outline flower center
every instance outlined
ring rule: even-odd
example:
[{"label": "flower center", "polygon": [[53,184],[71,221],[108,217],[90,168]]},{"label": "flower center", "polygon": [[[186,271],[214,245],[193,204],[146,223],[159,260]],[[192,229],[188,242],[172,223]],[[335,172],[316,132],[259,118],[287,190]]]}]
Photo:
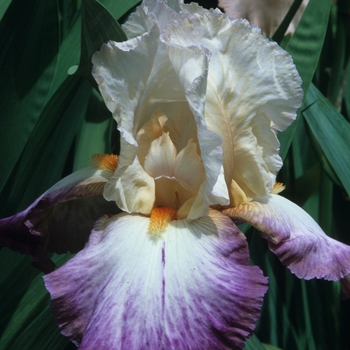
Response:
[{"label": "flower center", "polygon": [[159,207],[153,209],[150,216],[150,220],[148,228],[149,232],[151,236],[156,238],[160,236],[165,230],[169,222],[177,219],[177,211],[170,207]]}]

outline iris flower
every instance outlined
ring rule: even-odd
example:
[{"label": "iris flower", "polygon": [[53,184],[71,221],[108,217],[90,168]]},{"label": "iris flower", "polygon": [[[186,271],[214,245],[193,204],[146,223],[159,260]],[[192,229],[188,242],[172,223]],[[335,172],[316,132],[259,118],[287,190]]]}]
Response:
[{"label": "iris flower", "polygon": [[[245,18],[253,25],[260,27],[264,35],[271,37],[275,32],[290,8],[293,4],[293,0],[219,0],[219,6],[224,9],[227,14],[236,18]],[[308,3],[308,0],[303,0],[299,8],[287,29],[286,34],[293,34],[299,22]]]},{"label": "iris flower", "polygon": [[[270,249],[300,278],[344,279],[345,292],[350,271],[350,247],[327,237],[307,213],[278,194],[283,186],[275,184],[276,174],[282,165],[276,133],[285,129],[293,122],[302,99],[301,80],[290,56],[276,44],[264,38],[257,27],[252,27],[245,19],[233,19],[217,10],[205,10],[194,3],[187,5],[174,1],[144,1],[123,27],[129,39],[124,42],[107,42],[93,57],[93,73],[105,102],[117,123],[121,138],[121,155],[94,155],[92,166],[81,170],[62,180],[39,198],[26,210],[0,222],[2,244],[34,257],[34,264],[47,273],[44,277],[46,287],[51,295],[51,307],[61,332],[82,349],[243,349],[245,340],[253,333],[267,287],[267,280],[257,266],[250,266],[247,240],[234,222],[243,220],[255,226],[268,241]],[[46,256],[46,251],[79,252],[68,262],[55,271]]]}]

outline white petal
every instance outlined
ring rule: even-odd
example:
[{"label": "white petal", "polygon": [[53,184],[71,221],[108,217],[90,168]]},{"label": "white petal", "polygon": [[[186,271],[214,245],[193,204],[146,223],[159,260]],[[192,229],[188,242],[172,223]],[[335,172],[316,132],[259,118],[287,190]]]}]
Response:
[{"label": "white petal", "polygon": [[141,127],[138,131],[136,137],[138,148],[137,156],[141,165],[144,165],[144,161],[149,151],[152,141],[163,135],[163,129],[166,123],[167,119],[169,119],[166,116],[160,109],[154,113],[149,121]]},{"label": "white petal", "polygon": [[152,142],[144,163],[144,168],[147,173],[151,176],[156,179],[163,176],[168,177],[175,177],[175,161],[177,153],[176,149],[172,141],[169,136],[169,134],[163,133],[163,135],[157,139]]},{"label": "white petal", "polygon": [[162,1],[158,0],[144,0],[134,13],[130,15],[127,22],[123,25],[123,29],[126,33],[128,38],[133,38],[142,34],[150,30],[156,21],[158,25],[162,29],[171,21],[175,18],[177,13],[180,12],[179,1],[175,0]]},{"label": "white petal", "polygon": [[[197,126],[198,141],[205,170],[207,186],[203,189],[209,204],[227,204],[228,200],[228,194],[227,187],[222,186],[215,186],[221,173],[223,156],[222,151],[222,141],[219,136],[207,129],[204,117],[204,113],[206,97],[208,63],[210,55],[207,50],[195,47],[189,47],[185,48],[172,43],[169,39],[171,34],[172,27],[170,27],[161,38],[166,44],[170,60],[179,77],[180,82],[186,94],[186,98],[193,113]],[[216,187],[216,196],[212,194],[214,186]]]},{"label": "white petal", "polygon": [[133,163],[126,167],[118,166],[116,173],[105,186],[104,191],[104,197],[108,200],[115,200],[118,207],[127,212],[132,213],[138,212],[146,215],[150,213],[154,205],[155,199],[155,187],[154,180],[143,168],[140,164],[136,156]]},{"label": "white petal", "polygon": [[153,239],[148,231],[150,219],[140,216],[123,214],[98,222],[86,248],[64,266],[43,278],[52,298],[52,309],[63,334],[70,337],[82,349],[120,349],[127,350],[150,349],[216,349],[243,348],[245,339],[252,333],[258,317],[267,280],[257,267],[249,266],[249,255],[245,239],[230,219],[217,212],[212,212],[211,216],[194,221],[180,220],[171,221],[160,239]]},{"label": "white petal", "polygon": [[201,183],[205,180],[205,176],[203,164],[201,159],[197,152],[197,145],[190,139],[187,146],[177,155],[175,165],[175,177],[187,191],[198,192],[199,187]]},{"label": "white petal", "polygon": [[[197,47],[207,51],[210,58],[207,82],[205,109],[205,119],[207,126],[222,138],[224,153],[224,168],[227,187],[233,178],[240,187],[247,191],[246,195],[250,197],[266,195],[272,187],[275,175],[281,164],[278,154],[278,143],[275,134],[276,130],[284,130],[294,119],[302,98],[301,81],[290,56],[275,43],[270,42],[261,36],[258,28],[250,27],[246,20],[233,20],[218,12],[201,10],[201,15],[186,16],[174,25],[170,24],[163,39],[182,50]],[[254,162],[255,170],[250,171],[249,167]],[[262,128],[259,127],[263,120],[266,125]]]},{"label": "white petal", "polygon": [[[155,207],[163,206],[170,207],[176,210],[180,208],[180,206],[190,198],[193,197],[193,193],[185,189],[175,178],[171,178],[161,177],[155,181],[156,192],[156,196]],[[180,217],[185,217],[188,215],[182,216]]]},{"label": "white petal", "polygon": [[[110,200],[115,200],[122,210],[148,214],[154,203],[154,196],[150,195],[151,183],[135,159],[139,153],[143,163],[142,151],[138,148],[144,146],[144,142],[137,143],[137,139],[149,123],[160,109],[167,119],[166,124],[162,126],[165,132],[169,132],[170,137],[178,151],[184,148],[190,139],[197,140],[197,131],[196,122],[186,100],[183,89],[165,51],[165,47],[159,40],[159,32],[155,25],[149,32],[141,36],[123,43],[116,43],[112,42],[103,46],[100,52],[96,53],[93,58],[94,68],[93,73],[108,107],[112,112],[121,133],[121,149],[118,168],[106,187],[105,196]],[[138,192],[136,187],[140,184],[146,193]],[[133,184],[127,185],[130,175],[132,179]],[[135,195],[140,200],[135,205]],[[130,70],[130,66],[138,68]],[[126,169],[132,165],[132,169]],[[128,195],[126,190],[131,191]]]}]

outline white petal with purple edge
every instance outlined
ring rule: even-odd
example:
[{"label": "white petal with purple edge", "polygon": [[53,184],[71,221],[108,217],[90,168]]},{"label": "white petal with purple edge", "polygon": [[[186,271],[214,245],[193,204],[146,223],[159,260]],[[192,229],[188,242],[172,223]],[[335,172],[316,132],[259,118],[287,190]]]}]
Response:
[{"label": "white petal with purple edge", "polygon": [[139,215],[120,214],[109,219],[102,219],[96,224],[87,246],[64,266],[44,277],[46,286],[51,294],[53,311],[63,334],[70,337],[82,349],[155,349],[242,349],[246,338],[252,333],[258,318],[267,281],[258,267],[250,266],[246,239],[230,219],[215,210],[209,216],[192,221],[187,219],[171,221],[160,238],[151,237],[148,231],[150,219]]},{"label": "white petal with purple edge", "polygon": [[350,273],[350,247],[327,236],[313,219],[302,209],[292,202],[283,197],[276,194],[271,194],[263,198],[255,198],[253,201],[237,207],[224,210],[223,213],[233,218],[241,219],[248,222],[262,232],[262,236],[269,240],[269,247],[279,258],[297,277],[306,279],[317,278],[322,278],[333,281],[341,279]]}]

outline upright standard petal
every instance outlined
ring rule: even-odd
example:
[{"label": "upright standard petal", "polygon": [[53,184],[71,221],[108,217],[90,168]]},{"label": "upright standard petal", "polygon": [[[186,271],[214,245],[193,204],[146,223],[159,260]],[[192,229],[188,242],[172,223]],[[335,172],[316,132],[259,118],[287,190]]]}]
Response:
[{"label": "upright standard petal", "polygon": [[327,280],[335,281],[343,278],[350,274],[350,247],[327,236],[312,218],[303,210],[292,202],[281,196],[275,194],[271,194],[263,198],[256,198],[247,204],[232,208],[223,211],[224,214],[236,219],[241,219],[249,223],[262,232],[262,236],[269,241],[269,247],[290,270],[300,278],[308,279],[315,278],[323,278]]},{"label": "upright standard petal", "polygon": [[70,252],[75,253],[84,247],[95,221],[101,216],[107,213],[112,214],[120,212],[119,208],[114,203],[108,202],[103,198],[103,188],[114,171],[116,166],[116,156],[95,157],[96,165],[78,171],[60,181],[47,191],[25,210],[13,216],[0,220],[0,246],[4,246],[24,254],[34,256],[33,265],[46,273],[50,272],[54,269],[54,265],[46,256],[46,251],[59,253]]},{"label": "upright standard petal", "polygon": [[[108,107],[116,120],[121,134],[121,151],[118,169],[106,185],[104,195],[109,200],[115,200],[120,208],[130,213],[140,213],[148,215],[157,203],[156,193],[165,189],[158,189],[166,184],[164,180],[156,182],[154,171],[158,154],[164,154],[158,159],[157,180],[176,173],[176,165],[164,152],[159,153],[160,147],[156,147],[161,138],[168,140],[167,144],[174,144],[173,154],[181,154],[191,140],[196,146],[196,152],[202,160],[203,169],[199,175],[202,183],[191,190],[194,198],[179,198],[180,207],[186,202],[186,210],[181,211],[191,219],[207,215],[210,204],[228,204],[228,193],[218,193],[224,187],[215,184],[219,181],[223,182],[221,138],[206,128],[204,120],[204,112],[207,66],[206,52],[201,51],[188,61],[188,55],[170,56],[166,44],[159,39],[166,22],[157,6],[164,7],[159,1],[154,9],[149,1],[146,5],[142,5],[137,17],[145,10],[152,20],[153,27],[144,26],[148,31],[139,36],[122,43],[110,42],[93,56],[93,73]],[[184,63],[180,76],[177,68],[181,62]],[[215,202],[211,197],[215,186]],[[161,159],[166,160],[167,164],[162,164]],[[158,173],[161,169],[165,170],[163,174]],[[182,80],[186,75],[186,85]],[[138,68],[130,70],[130,66]],[[170,169],[171,163],[175,168]]]},{"label": "upright standard petal", "polygon": [[256,27],[251,27],[247,21],[231,19],[215,10],[206,11],[195,5],[182,5],[183,10],[189,12],[167,26],[162,39],[179,51],[197,48],[208,52],[209,62],[206,89],[205,116],[206,126],[220,136],[222,140],[224,170],[227,187],[230,189],[232,178],[248,197],[265,196],[272,189],[276,173],[280,169],[282,162],[278,154],[279,145],[275,132],[283,130],[294,120],[302,99],[301,80],[290,56],[275,43],[267,41]]},{"label": "upright standard petal", "polygon": [[160,236],[155,231],[159,227],[151,222],[156,219],[127,214],[120,214],[109,219],[102,219],[95,226],[87,246],[64,266],[43,278],[52,298],[52,309],[63,334],[69,337],[82,349],[156,349],[242,349],[246,338],[251,335],[258,317],[267,281],[258,268],[250,266],[247,245],[244,237],[230,219],[213,210],[209,216],[195,220],[173,220],[163,227]]}]

